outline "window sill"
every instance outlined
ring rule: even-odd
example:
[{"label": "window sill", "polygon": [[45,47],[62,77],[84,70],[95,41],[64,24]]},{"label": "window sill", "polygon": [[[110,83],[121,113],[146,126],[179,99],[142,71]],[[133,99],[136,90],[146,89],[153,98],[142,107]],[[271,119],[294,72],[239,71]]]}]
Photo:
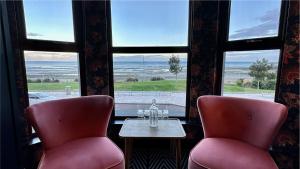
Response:
[{"label": "window sill", "polygon": [[[35,133],[33,133],[33,135],[30,141],[29,142],[29,146],[32,146],[37,145],[41,143],[41,140],[37,137]],[[123,125],[123,124],[125,120],[113,120],[111,124],[114,125]],[[186,120],[180,120],[181,124],[185,126],[186,125],[190,123]]]},{"label": "window sill", "polygon": [[[114,125],[122,125],[123,124],[125,120],[113,120],[112,123]],[[181,124],[184,125],[188,124],[190,123],[186,120],[184,120],[180,119]]]}]

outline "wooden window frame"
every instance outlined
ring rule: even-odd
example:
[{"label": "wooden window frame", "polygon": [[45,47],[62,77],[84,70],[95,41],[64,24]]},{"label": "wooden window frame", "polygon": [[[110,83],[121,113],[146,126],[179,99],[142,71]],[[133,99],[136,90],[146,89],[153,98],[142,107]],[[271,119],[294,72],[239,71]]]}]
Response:
[{"label": "wooden window frame", "polygon": [[281,72],[281,66],[283,54],[284,41],[285,35],[285,26],[286,28],[288,5],[289,5],[288,1],[281,1],[280,18],[278,31],[278,35],[274,37],[268,37],[248,39],[234,40],[229,41],[229,34],[230,14],[230,10],[231,0],[227,0],[225,1],[220,1],[220,16],[222,16],[219,23],[219,30],[220,30],[218,38],[217,64],[217,80],[216,84],[218,85],[216,89],[216,94],[222,95],[223,81],[224,76],[223,69],[225,56],[225,52],[236,51],[242,51],[265,50],[280,50],[280,54],[279,58],[276,83],[274,101],[278,102],[277,97],[278,99],[279,79]]},{"label": "wooden window frame", "polygon": [[[27,39],[26,32],[25,19],[23,1],[19,1],[16,5],[16,10],[19,30],[19,34],[20,44],[22,51],[32,51],[55,52],[72,52],[77,53],[78,57],[80,84],[80,95],[83,96],[87,95],[86,85],[85,68],[84,50],[84,46],[83,39],[84,41],[83,24],[82,3],[79,1],[72,1],[72,12],[73,20],[74,38],[74,42],[69,42],[49,40],[33,39]],[[23,53],[22,55],[23,59],[24,57]],[[27,78],[25,77],[25,78],[27,82]]]},{"label": "wooden window frame", "polygon": [[[173,117],[177,118],[181,120],[186,120],[188,117],[190,106],[189,102],[190,96],[190,77],[191,53],[191,46],[192,24],[192,3],[193,2],[189,1],[188,26],[188,35],[187,46],[158,46],[160,47],[154,46],[143,46],[137,47],[133,46],[123,47],[114,47],[112,43],[112,29],[111,10],[111,6],[110,1],[108,1],[107,6],[108,25],[109,35],[109,67],[110,77],[109,75],[110,93],[109,93],[113,98],[114,96],[114,91],[113,68],[113,54],[117,54],[119,53],[126,54],[141,53],[145,54],[162,53],[186,53],[187,55],[187,67],[186,90],[186,100],[185,113],[184,117],[170,116],[171,118]],[[123,120],[131,116],[115,116],[115,111],[113,111],[112,116],[113,119],[118,120]]]}]

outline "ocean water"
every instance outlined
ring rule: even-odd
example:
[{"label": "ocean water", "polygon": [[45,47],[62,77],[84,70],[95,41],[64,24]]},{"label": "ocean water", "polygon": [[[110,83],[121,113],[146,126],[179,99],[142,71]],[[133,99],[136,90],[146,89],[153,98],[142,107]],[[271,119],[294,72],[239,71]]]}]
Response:
[{"label": "ocean water", "polygon": [[61,80],[74,80],[79,78],[79,67],[77,62],[73,61],[27,61],[25,62],[27,78],[30,79],[38,79],[53,78]]},{"label": "ocean water", "polygon": [[[175,75],[169,72],[169,66],[168,62],[164,61],[149,61],[145,62],[133,61],[113,61],[114,81],[121,81],[125,80],[129,77],[134,77],[140,80],[148,80],[152,77],[161,77],[165,79],[174,79],[177,77]],[[26,71],[28,79],[36,79],[53,78],[63,80],[73,80],[79,78],[79,66],[77,62],[73,61],[26,61]],[[254,62],[225,62],[225,70],[224,79],[229,81],[234,80],[241,78],[250,78],[249,74],[249,66]],[[187,62],[181,62],[182,70],[178,75],[178,79],[186,79],[187,66]]]}]

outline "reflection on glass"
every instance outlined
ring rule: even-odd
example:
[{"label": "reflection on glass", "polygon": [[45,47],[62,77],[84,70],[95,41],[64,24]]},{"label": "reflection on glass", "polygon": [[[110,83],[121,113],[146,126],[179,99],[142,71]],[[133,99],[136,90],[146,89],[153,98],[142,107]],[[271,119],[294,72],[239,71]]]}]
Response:
[{"label": "reflection on glass", "polygon": [[172,1],[124,1],[114,0],[111,2],[112,28],[113,46],[187,46],[188,32],[188,7],[189,5],[188,0]]},{"label": "reflection on glass", "polygon": [[139,109],[137,113],[138,117],[143,118],[144,118],[144,110]]},{"label": "reflection on glass", "polygon": [[37,39],[48,40],[61,41],[74,42],[73,20],[72,11],[72,1],[70,0],[55,1],[51,0],[45,0],[41,1],[33,0],[23,0],[24,11],[27,39]]},{"label": "reflection on glass", "polygon": [[274,99],[275,90],[279,57],[280,50],[258,50],[256,51],[228,52],[225,53],[225,60],[223,80],[223,95],[228,96],[244,97],[249,98],[268,100],[273,101]]},{"label": "reflection on glass", "polygon": [[162,118],[165,119],[169,118],[168,117],[168,113],[169,114],[168,110],[163,110],[162,114]]},{"label": "reflection on glass", "polygon": [[50,52],[24,51],[26,71],[27,76],[28,90],[29,100],[30,104],[33,104],[45,101],[78,96],[80,95],[79,73],[78,60],[77,53]]},{"label": "reflection on glass", "polygon": [[[115,99],[116,104],[115,108],[116,116],[137,116],[138,109],[145,110],[144,112],[145,116],[149,115],[149,108],[153,99],[156,99],[159,110],[169,109],[169,116],[184,116],[185,114],[186,87],[187,65],[187,53],[178,53],[176,54],[113,54],[114,89]],[[176,61],[169,62],[171,58]],[[172,71],[169,71],[171,67]]]},{"label": "reflection on glass", "polygon": [[254,38],[269,37],[278,36],[279,21],[281,2],[280,0],[263,0],[259,1],[247,0],[244,1],[240,0],[232,0],[231,3],[230,19],[229,32],[229,40],[251,39]]}]

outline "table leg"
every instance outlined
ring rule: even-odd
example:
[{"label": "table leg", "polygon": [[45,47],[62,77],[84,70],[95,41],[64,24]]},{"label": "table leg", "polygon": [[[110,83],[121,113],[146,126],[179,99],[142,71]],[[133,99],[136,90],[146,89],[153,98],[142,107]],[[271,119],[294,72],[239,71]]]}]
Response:
[{"label": "table leg", "polygon": [[175,141],[176,151],[176,168],[179,169],[180,169],[181,155],[181,140],[180,139],[176,139]]},{"label": "table leg", "polygon": [[132,139],[130,138],[125,138],[125,165],[126,169],[129,169],[131,156],[132,152]]},{"label": "table leg", "polygon": [[176,156],[176,143],[175,139],[170,139],[170,152],[171,154]]}]

